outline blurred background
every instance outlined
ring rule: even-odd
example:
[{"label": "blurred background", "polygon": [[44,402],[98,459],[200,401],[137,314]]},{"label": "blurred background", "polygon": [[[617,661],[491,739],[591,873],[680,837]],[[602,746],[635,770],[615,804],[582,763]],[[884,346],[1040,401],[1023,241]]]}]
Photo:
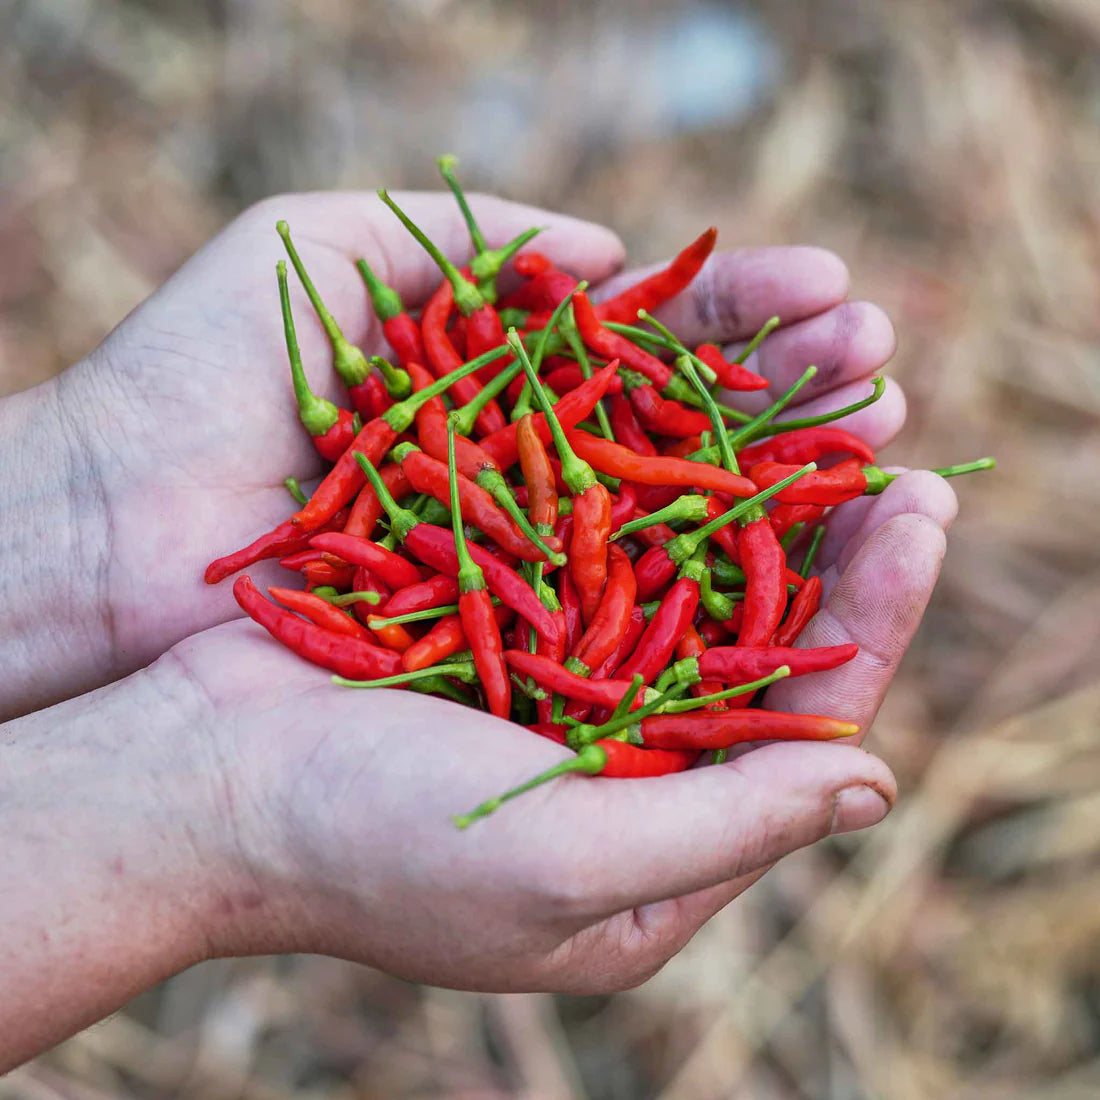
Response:
[{"label": "blurred background", "polygon": [[871,737],[899,776],[903,795],[891,818],[871,834],[827,842],[785,861],[643,988],[614,997],[480,996],[424,988],[318,957],[230,961],[198,967],[144,996],[119,1015],[0,1081],[0,1099],[123,1097],[612,1100],[1068,1099],[1100,1096],[1100,312],[1100,5],[1093,0],[819,0],[815,3],[579,2],[288,0],[0,0],[0,394],[33,385],[82,355],[207,237],[254,199],[291,188],[435,187],[434,154],[457,151],[468,184],[605,222],[622,233],[634,262],[664,258],[713,222],[726,245],[807,242],[832,247],[850,264],[854,295],[880,301],[895,319],[901,348],[890,369],[910,394],[910,423],[885,460],[920,465],[997,454],[999,472],[957,484],[962,504],[939,591]]}]

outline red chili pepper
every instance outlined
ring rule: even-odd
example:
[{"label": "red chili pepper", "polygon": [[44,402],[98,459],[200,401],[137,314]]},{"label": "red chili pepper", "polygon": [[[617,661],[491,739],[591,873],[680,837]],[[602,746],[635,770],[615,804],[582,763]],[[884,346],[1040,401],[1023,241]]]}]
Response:
[{"label": "red chili pepper", "polygon": [[623,525],[635,516],[636,512],[637,494],[632,484],[627,481],[621,481],[618,495],[613,498],[611,503],[610,528],[612,534],[616,533]]},{"label": "red chili pepper", "polygon": [[[656,545],[646,550],[634,565],[638,596],[641,601],[646,602],[657,597],[672,581],[679,567],[678,563],[670,558],[662,545]],[[670,536],[675,537],[675,533],[669,529]]]},{"label": "red chili pepper", "polygon": [[565,646],[567,652],[573,652],[579,642],[584,630],[580,601],[576,588],[568,572],[563,570],[559,575],[559,600],[561,604],[563,619]]},{"label": "red chili pepper", "polygon": [[[560,365],[555,365],[558,357],[550,357],[545,360],[543,369],[545,386],[556,394],[563,395],[577,388],[586,380],[578,364],[567,360],[561,361]],[[611,394],[622,393],[622,379],[617,375],[612,379],[607,392]]]},{"label": "red chili pepper", "polygon": [[419,327],[407,312],[396,290],[380,281],[364,259],[359,259],[357,266],[365,283],[376,315],[382,323],[383,334],[401,365],[407,368],[410,363],[423,364],[426,360],[426,355]]},{"label": "red chili pepper", "polygon": [[526,414],[517,423],[517,436],[518,456],[528,496],[527,503],[529,518],[541,535],[551,534],[557,520],[559,507],[555,476],[545,444],[538,432],[533,414]]},{"label": "red chili pepper", "polygon": [[[547,261],[548,266],[533,274],[529,281],[501,299],[499,305],[503,308],[516,308],[537,311],[552,311],[566,297],[571,294],[577,283],[577,279],[555,267]],[[516,257],[516,271],[525,274],[520,269],[530,270],[527,265],[546,258],[534,253],[525,253]],[[535,262],[530,259],[537,256]]]},{"label": "red chili pepper", "polygon": [[726,748],[739,743],[768,740],[826,740],[851,736],[859,731],[859,725],[823,716],[777,712],[757,709],[745,709],[720,712],[699,711],[683,714],[653,715],[640,722],[640,735],[646,749],[708,750]]},{"label": "red chili pepper", "polygon": [[[707,618],[698,627],[699,633],[709,648],[718,646],[726,639],[728,632],[726,625],[720,622]],[[740,611],[740,604],[736,610]]]},{"label": "red chili pepper", "polygon": [[458,561],[459,615],[491,713],[500,718],[508,719],[511,711],[511,684],[502,654],[502,643],[484,573],[471,556],[462,523],[459,485],[454,446],[455,434],[452,424],[448,434],[448,471],[450,478],[450,500],[454,545]]},{"label": "red chili pepper", "polygon": [[[739,533],[732,524],[721,528],[712,533],[711,537],[729,557],[735,565],[742,566],[742,551]],[[797,572],[785,567],[784,572],[784,583],[800,589],[805,582]],[[720,502],[714,500],[708,507],[708,520],[713,520],[723,513],[723,508]]]},{"label": "red chili pepper", "polygon": [[694,279],[713,250],[717,236],[717,228],[711,227],[680,252],[667,267],[647,277],[613,297],[596,306],[596,314],[600,320],[632,324],[636,321],[639,310],[651,311],[685,290]]},{"label": "red chili pepper", "polygon": [[[812,504],[826,507],[839,504],[867,493],[881,492],[889,476],[874,466],[860,467],[859,460],[848,460],[828,469],[816,471],[808,474],[780,492],[776,499],[782,504]],[[752,478],[763,488],[771,486],[796,469],[793,465],[766,461],[757,464],[751,469]]]},{"label": "red chili pepper", "polygon": [[645,430],[658,435],[684,438],[698,435],[702,431],[710,430],[710,421],[708,415],[696,409],[691,409],[677,401],[663,398],[652,385],[646,383],[628,387],[629,399],[637,419]]},{"label": "red chili pepper", "polygon": [[399,589],[418,582],[424,578],[419,569],[410,561],[370,540],[335,532],[315,536],[311,542],[314,547],[328,553],[337,555],[346,562],[365,567],[380,578],[392,589]]},{"label": "red chili pepper", "polygon": [[437,574],[429,578],[402,588],[394,593],[388,601],[380,606],[377,615],[388,618],[413,613],[451,604],[457,602],[458,590],[457,580],[453,577]]},{"label": "red chili pepper", "polygon": [[304,620],[265,599],[247,575],[237,578],[233,590],[234,596],[244,612],[289,649],[311,662],[351,679],[372,679],[393,675],[401,670],[401,661],[397,654],[359,639],[331,632]]},{"label": "red chili pepper", "polygon": [[731,391],[748,392],[765,389],[769,384],[767,379],[749,370],[740,364],[727,361],[718,347],[712,344],[704,344],[697,347],[695,351],[696,357],[713,370],[723,388]]},{"label": "red chili pepper", "polygon": [[324,556],[320,550],[307,549],[280,559],[279,563],[281,567],[291,571],[300,572],[303,566],[310,562],[321,562]]},{"label": "red chili pepper", "polygon": [[761,462],[774,462],[799,466],[833,455],[844,455],[861,459],[867,463],[875,463],[875,453],[865,441],[845,430],[829,426],[821,426],[801,429],[779,434],[746,447],[738,452],[738,460],[742,467],[749,468]]},{"label": "red chili pepper", "polygon": [[[413,671],[439,663],[469,647],[460,616],[455,613],[442,617],[419,639],[402,653],[402,662],[406,671]],[[509,622],[514,614],[510,608],[500,605],[493,608],[498,631]]]},{"label": "red chili pepper", "polygon": [[606,755],[606,762],[599,774],[608,778],[651,778],[676,773],[687,769],[695,763],[699,755],[695,750],[672,749],[668,750],[643,748],[617,740],[606,739],[595,742],[594,746],[603,749]]},{"label": "red chili pepper", "polygon": [[286,265],[284,261],[277,261],[277,274],[286,343],[299,419],[310,435],[319,454],[328,461],[335,462],[344,452],[355,437],[354,418],[350,410],[339,408],[331,402],[314,394],[305,376],[290,306]]},{"label": "red chili pepper", "polygon": [[785,554],[766,516],[762,516],[743,525],[738,535],[741,565],[746,577],[745,599],[742,624],[738,637],[738,645],[751,647],[767,645],[781,620],[786,606]]},{"label": "red chili pepper", "polygon": [[637,588],[633,570],[628,557],[619,546],[612,544],[607,548],[607,576],[603,597],[585,633],[571,652],[571,658],[589,671],[600,666],[615,650],[629,626]]},{"label": "red chili pepper", "polygon": [[696,582],[687,577],[682,577],[669,590],[638,643],[633,655],[617,670],[617,678],[629,680],[640,673],[647,684],[663,671],[673,653],[677,641],[691,623],[699,601],[699,588]]},{"label": "red chili pepper", "polygon": [[709,464],[674,458],[639,456],[626,447],[579,430],[566,432],[569,442],[578,455],[602,473],[639,483],[657,486],[695,487],[728,493],[732,496],[747,498],[755,495],[758,490],[753,481]]},{"label": "red chili pepper", "polygon": [[268,590],[271,597],[287,608],[304,616],[316,625],[332,632],[371,641],[369,633],[358,621],[320,597],[300,590],[273,586]]},{"label": "red chili pepper", "polygon": [[346,566],[340,567],[324,561],[308,562],[301,569],[301,573],[307,584],[307,589],[311,589],[316,587],[329,586],[341,589],[346,588],[352,585],[355,571],[353,566]]},{"label": "red chili pepper", "polygon": [[616,648],[608,658],[593,671],[590,678],[596,680],[609,678],[613,676],[627,658],[631,656],[646,629],[647,623],[643,609],[639,605],[632,608],[626,629]]},{"label": "red chili pepper", "polygon": [[[590,414],[606,391],[618,368],[618,361],[614,360],[596,372],[581,386],[561,398],[554,407],[554,411],[563,428],[569,430]],[[512,423],[501,430],[480,440],[480,445],[492,458],[501,470],[506,470],[517,461],[518,447],[516,436],[516,424]],[[549,443],[552,437],[544,415],[540,413],[534,415],[534,423],[543,442]]]},{"label": "red chili pepper", "polygon": [[779,503],[769,512],[768,517],[777,538],[781,538],[797,524],[812,524],[821,519],[825,511],[824,507],[817,505],[795,505]]},{"label": "red chili pepper", "polygon": [[620,359],[621,363],[643,375],[659,389],[663,390],[672,377],[672,368],[628,339],[603,327],[595,310],[585,292],[575,292],[572,296],[574,316],[577,329],[585,345],[597,355],[605,359]]},{"label": "red chili pepper", "polygon": [[[774,646],[792,646],[819,608],[822,596],[822,582],[820,576],[815,576],[808,579],[805,584],[793,598],[785,621],[776,630],[772,640]],[[795,652],[812,652],[804,649]]]},{"label": "red chili pepper", "polygon": [[[732,646],[717,646],[708,648],[697,656],[694,667],[698,676],[706,680],[714,679],[729,683],[745,683],[768,676],[784,665],[789,666],[792,677],[836,668],[852,659],[858,652],[858,645],[850,644],[805,649],[768,645],[756,647]],[[677,672],[688,670],[688,666],[677,666]]]},{"label": "red chili pepper", "polygon": [[[205,584],[215,584],[236,572],[249,567],[260,561],[295,555],[308,550],[312,533],[304,531],[290,519],[259,537],[247,546],[228,555],[214,560],[207,566],[204,576]],[[343,527],[349,514],[341,510],[318,530],[337,530]]]},{"label": "red chili pepper", "polygon": [[[568,699],[614,708],[631,688],[631,682],[618,679],[594,681],[578,674],[547,658],[518,650],[506,650],[504,654],[505,661],[521,675],[530,677],[544,689],[564,696]],[[640,699],[635,701],[636,707],[641,705]]]}]

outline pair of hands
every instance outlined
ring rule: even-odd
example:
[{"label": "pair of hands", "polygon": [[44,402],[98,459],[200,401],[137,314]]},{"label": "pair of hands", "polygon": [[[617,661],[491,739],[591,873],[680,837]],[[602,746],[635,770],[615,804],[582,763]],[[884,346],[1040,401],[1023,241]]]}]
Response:
[{"label": "pair of hands", "polygon": [[[86,360],[43,387],[0,403],[0,426],[20,431],[13,504],[31,515],[10,570],[0,652],[8,670],[0,710],[3,749],[22,843],[0,865],[0,883],[58,859],[64,880],[14,915],[0,906],[7,928],[67,918],[52,950],[0,952],[0,1003],[23,1007],[17,1020],[0,1008],[0,1033],[16,1036],[0,1060],[21,1058],[111,1009],[148,984],[209,955],[309,950],[356,959],[416,981],[487,990],[606,991],[634,985],[657,971],[703,923],[789,852],[830,833],[870,826],[887,812],[896,790],[886,765],[853,745],[789,744],[761,747],[724,765],[642,782],[573,778],[558,781],[462,834],[449,817],[556,761],[564,750],[500,720],[410,693],[342,691],[240,617],[228,585],[205,587],[203,565],[287,517],[284,476],[319,477],[322,464],[295,422],[275,293],[276,219],[285,216],[314,278],[349,338],[371,353],[385,348],[352,262],[360,254],[415,308],[439,281],[435,268],[376,199],[358,194],[280,196],[255,206],[204,247]],[[939,477],[913,471],[876,496],[837,508],[819,558],[827,597],[801,644],[859,643],[860,655],[841,669],[772,686],[766,705],[870,723],[922,614],[938,572],[955,497]],[[811,361],[820,367],[794,416],[851,403],[895,350],[891,324],[874,305],[847,301],[848,273],[835,255],[806,247],[722,252],[661,316],[685,342],[743,342],[773,313],[785,322],[749,364],[783,391]],[[548,225],[537,247],[606,294],[640,273],[619,274],[624,247],[606,228],[476,195],[473,207],[493,246],[532,224]],[[469,254],[465,231],[448,195],[405,194],[398,201],[453,258]],[[905,399],[891,382],[883,399],[844,422],[879,449],[902,427]],[[294,302],[305,364],[319,393],[330,374],[328,344],[303,295]],[[58,966],[68,1007],[61,1011],[46,985]],[[41,613],[43,571],[57,598]],[[50,532],[62,542],[59,564],[44,544]],[[252,571],[261,585],[278,572],[267,565]],[[31,576],[38,584],[37,604],[25,596]]]}]

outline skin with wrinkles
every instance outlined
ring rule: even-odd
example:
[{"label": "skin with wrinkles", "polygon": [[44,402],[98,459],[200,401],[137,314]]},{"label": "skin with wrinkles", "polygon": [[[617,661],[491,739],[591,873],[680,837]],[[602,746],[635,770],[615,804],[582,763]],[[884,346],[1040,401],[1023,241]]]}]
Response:
[{"label": "skin with wrinkles", "polygon": [[[357,959],[414,980],[481,990],[611,991],[640,982],[660,968],[706,920],[787,853],[830,833],[874,824],[896,796],[886,765],[853,745],[781,744],[750,751],[725,765],[639,782],[568,777],[462,834],[448,817],[556,762],[566,750],[501,721],[411,693],[386,692],[364,713],[362,693],[342,691],[239,617],[228,586],[203,586],[202,565],[288,515],[284,476],[315,477],[322,468],[306,435],[295,431],[271,268],[281,253],[273,222],[286,216],[313,277],[347,335],[369,354],[384,351],[351,260],[359,254],[415,309],[439,277],[372,196],[281,196],[248,211],[190,260],[81,364],[37,390],[0,402],[1,498],[13,543],[0,572],[0,660],[3,664],[0,788],[6,836],[0,858],[0,1069],[16,1064],[172,973],[208,956],[306,950]],[[767,705],[836,715],[869,726],[932,589],[954,503],[940,479],[914,474],[897,480],[879,497],[838,508],[821,560],[827,596],[803,644],[861,643],[868,659],[774,686]],[[822,250],[778,248],[715,254],[701,283],[661,312],[685,341],[743,342],[773,313],[795,328],[789,359],[770,360],[778,378],[800,358],[833,357],[839,388],[815,394],[800,411],[846,404],[893,350],[877,323],[854,325],[842,340],[829,316],[848,292],[845,265]],[[548,225],[538,249],[595,285],[620,267],[623,247],[607,229],[475,195],[473,209],[493,246],[530,224]],[[469,245],[449,197],[401,194],[397,200],[459,262]],[[845,423],[880,447],[900,427],[905,405],[898,390]],[[307,371],[320,380],[330,351],[302,299],[294,303]],[[258,585],[276,577],[274,568],[254,571]],[[606,296],[629,275],[598,288]]]}]

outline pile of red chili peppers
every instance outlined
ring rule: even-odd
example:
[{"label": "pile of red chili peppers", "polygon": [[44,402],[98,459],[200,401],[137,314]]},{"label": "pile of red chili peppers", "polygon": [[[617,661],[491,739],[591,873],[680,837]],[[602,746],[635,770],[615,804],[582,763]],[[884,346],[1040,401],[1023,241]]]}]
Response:
[{"label": "pile of red chili peppers", "polygon": [[[865,442],[831,423],[879,399],[881,378],[866,399],[826,415],[779,421],[777,415],[814,374],[814,367],[755,418],[720,402],[715,393],[765,389],[768,383],[742,363],[778,323],[774,317],[732,362],[714,344],[688,348],[649,314],[688,287],[714,247],[716,231],[709,228],[662,270],[598,304],[578,281],[536,251],[519,252],[540,230],[530,229],[499,249],[489,249],[454,174],[453,157],[438,162],[467,222],[475,256],[461,271],[443,256],[384,190],[378,194],[438,265],[444,278],[417,318],[362,259],[357,265],[395,360],[366,356],[346,339],[309,278],[284,221],[277,225],[289,257],[324,327],[352,408],[341,408],[311,392],[299,354],[283,261],[277,272],[292,382],[302,423],[331,467],[308,500],[293,477],[286,480],[300,510],[248,546],[209,564],[204,579],[213,584],[259,561],[274,558],[305,581],[305,588],[273,587],[266,598],[245,575],[233,587],[239,606],[275,638],[349,687],[405,687],[487,710],[576,750],[574,757],[455,820],[462,827],[537,784],[570,771],[636,779],[685,770],[710,751],[719,762],[732,745],[759,740],[838,738],[858,732],[856,725],[830,717],[774,712],[753,705],[760,690],[777,679],[836,668],[856,655],[856,645],[798,649],[796,642],[821,601],[822,581],[812,571],[828,508],[863,494],[881,493],[890,480]],[[506,295],[497,294],[497,275],[509,261],[523,281]],[[993,466],[984,460],[936,471],[947,476]]]}]

